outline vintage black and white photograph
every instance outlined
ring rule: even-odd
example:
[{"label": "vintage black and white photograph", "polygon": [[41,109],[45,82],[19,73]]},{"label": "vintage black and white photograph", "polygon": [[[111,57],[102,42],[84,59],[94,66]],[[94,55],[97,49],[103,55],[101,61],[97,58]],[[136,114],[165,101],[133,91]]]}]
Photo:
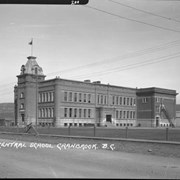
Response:
[{"label": "vintage black and white photograph", "polygon": [[36,0],[0,0],[0,178],[51,178],[118,179],[180,179],[180,61],[180,0]]}]

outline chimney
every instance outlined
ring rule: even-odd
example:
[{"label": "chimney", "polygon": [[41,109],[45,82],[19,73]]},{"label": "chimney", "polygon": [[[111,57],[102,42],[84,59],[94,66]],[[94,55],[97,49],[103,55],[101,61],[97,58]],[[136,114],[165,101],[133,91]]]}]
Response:
[{"label": "chimney", "polygon": [[84,80],[84,82],[89,83],[91,83],[91,80]]}]

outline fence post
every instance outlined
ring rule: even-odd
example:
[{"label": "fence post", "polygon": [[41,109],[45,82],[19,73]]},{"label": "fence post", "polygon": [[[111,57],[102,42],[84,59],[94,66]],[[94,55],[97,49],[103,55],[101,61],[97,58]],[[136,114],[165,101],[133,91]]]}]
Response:
[{"label": "fence post", "polygon": [[126,138],[128,138],[128,127],[126,125]]},{"label": "fence post", "polygon": [[96,127],[94,123],[94,138],[96,135]]},{"label": "fence post", "polygon": [[70,135],[70,129],[71,125],[69,123],[68,131],[68,135]]},{"label": "fence post", "polygon": [[170,140],[169,139],[169,128],[167,126],[166,131],[166,141]]}]

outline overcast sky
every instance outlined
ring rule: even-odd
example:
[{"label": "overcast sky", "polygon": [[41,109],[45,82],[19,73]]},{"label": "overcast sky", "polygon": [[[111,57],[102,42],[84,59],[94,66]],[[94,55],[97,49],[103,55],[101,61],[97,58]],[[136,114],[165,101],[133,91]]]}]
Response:
[{"label": "overcast sky", "polygon": [[[51,79],[57,76],[66,79],[78,80],[82,81],[88,79],[92,81],[101,81],[101,83],[136,88],[158,87],[175,90],[180,93],[180,1],[159,0],[90,0],[86,6],[78,5],[74,6],[70,5],[0,5],[0,98],[0,102],[14,102],[14,87],[17,83],[17,79],[16,75],[20,74],[21,65],[27,63],[27,58],[31,53],[31,46],[27,44],[33,39],[33,55],[37,57],[38,64],[42,67],[47,79]],[[180,103],[180,95],[177,95],[177,103]]]}]

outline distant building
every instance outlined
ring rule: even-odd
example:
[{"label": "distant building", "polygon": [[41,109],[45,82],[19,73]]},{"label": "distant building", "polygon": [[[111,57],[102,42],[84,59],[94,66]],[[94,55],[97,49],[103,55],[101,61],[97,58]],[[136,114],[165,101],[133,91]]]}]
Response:
[{"label": "distant building", "polygon": [[[107,84],[103,84],[99,81],[91,82],[90,80],[80,81],[69,80],[58,77],[49,80],[45,80],[45,76],[42,69],[36,61],[36,57],[29,56],[26,64],[21,66],[21,74],[17,76],[18,82],[14,89],[15,117],[15,124],[20,125],[32,123],[41,126],[54,126],[59,127],[72,125],[73,126],[84,126],[88,125],[109,126],[147,126],[154,127],[164,125],[169,126],[170,122],[167,118],[167,116],[160,115],[157,111],[157,106],[164,105],[166,106],[166,112],[170,113],[170,117],[174,123],[175,115],[176,91],[157,88],[152,88],[140,89],[117,86]],[[158,103],[159,98],[163,103]]]}]

